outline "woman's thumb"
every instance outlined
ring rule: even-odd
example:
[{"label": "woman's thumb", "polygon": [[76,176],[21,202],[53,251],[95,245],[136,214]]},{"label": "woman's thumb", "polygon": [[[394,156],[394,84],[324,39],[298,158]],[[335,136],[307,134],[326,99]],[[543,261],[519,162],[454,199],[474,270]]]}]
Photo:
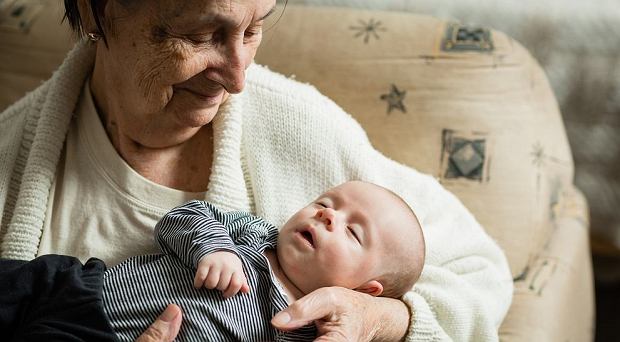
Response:
[{"label": "woman's thumb", "polygon": [[170,342],[175,339],[179,331],[182,319],[181,309],[176,304],[170,304],[151,326],[135,341],[140,342]]}]

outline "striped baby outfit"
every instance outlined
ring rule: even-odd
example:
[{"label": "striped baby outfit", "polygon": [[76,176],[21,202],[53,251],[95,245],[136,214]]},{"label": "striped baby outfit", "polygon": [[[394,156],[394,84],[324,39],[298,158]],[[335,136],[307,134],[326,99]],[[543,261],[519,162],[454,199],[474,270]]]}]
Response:
[{"label": "striped baby outfit", "polygon": [[[265,249],[276,249],[278,229],[261,218],[242,212],[222,212],[210,203],[199,201],[192,201],[173,210],[164,216],[155,229],[156,240],[164,254],[133,257],[106,271],[104,277],[103,295],[105,311],[118,338],[123,341],[134,341],[153,322],[170,302],[180,306],[183,312],[183,322],[177,339],[182,341],[312,341],[317,333],[315,327],[310,325],[292,332],[281,332],[271,326],[270,321],[275,314],[288,306],[286,297],[272,273],[267,258],[262,254]],[[201,258],[209,253],[223,250],[233,252],[241,259],[250,290],[225,299],[219,290],[194,289],[193,281],[197,265]]]}]

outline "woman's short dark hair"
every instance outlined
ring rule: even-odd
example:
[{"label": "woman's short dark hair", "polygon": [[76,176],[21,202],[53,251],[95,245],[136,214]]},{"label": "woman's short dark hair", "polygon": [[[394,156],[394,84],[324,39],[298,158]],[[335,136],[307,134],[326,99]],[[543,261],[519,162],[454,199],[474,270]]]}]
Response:
[{"label": "woman's short dark hair", "polygon": [[[81,37],[86,33],[79,10],[78,0],[64,0],[65,10],[65,14],[63,20],[67,20],[74,33]],[[90,7],[98,30],[107,46],[106,36],[101,23],[103,18],[104,2],[96,0],[90,0]]]},{"label": "woman's short dark hair", "polygon": [[[86,34],[79,11],[78,0],[64,0],[65,12],[63,19],[68,21],[71,28],[79,37],[83,37]],[[98,33],[101,34],[103,40],[107,47],[107,42],[105,32],[103,29],[102,22],[104,17],[103,14],[105,3],[99,0],[90,0],[90,6],[94,20],[98,30]],[[285,9],[288,2],[288,0],[283,0]],[[136,0],[125,0],[124,3]]]}]

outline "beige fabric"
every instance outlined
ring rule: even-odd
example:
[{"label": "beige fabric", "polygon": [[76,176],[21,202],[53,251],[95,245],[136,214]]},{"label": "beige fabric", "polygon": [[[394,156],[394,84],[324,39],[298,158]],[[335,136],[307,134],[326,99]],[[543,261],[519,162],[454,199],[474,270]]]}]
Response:
[{"label": "beige fabric", "polygon": [[[355,116],[366,130],[375,147],[394,159],[433,175],[460,198],[507,253],[516,285],[515,302],[501,331],[502,338],[519,340],[573,340],[577,336],[584,340],[592,339],[593,301],[591,268],[587,240],[587,210],[584,203],[577,205],[578,219],[562,220],[556,211],[561,197],[581,198],[573,186],[573,162],[558,108],[545,76],[538,65],[518,43],[498,31],[489,32],[494,49],[490,51],[444,51],[447,33],[453,24],[430,17],[401,13],[330,8],[301,8],[289,5],[278,24],[267,31],[256,61],[268,65],[275,70],[312,84]],[[479,180],[452,176],[453,161],[459,141],[484,141]],[[395,107],[388,113],[388,93],[397,97],[404,92],[402,111]],[[470,146],[460,155],[470,158],[478,152]],[[569,314],[569,309],[579,308],[579,314]]]},{"label": "beige fabric", "polygon": [[[519,44],[501,33],[493,32],[495,51],[491,53],[466,52],[456,53],[443,52],[440,47],[448,23],[428,17],[405,14],[341,10],[300,9],[289,5],[278,26],[269,29],[257,58],[279,72],[297,75],[297,79],[315,84],[320,90],[355,115],[367,131],[374,145],[389,156],[439,177],[443,184],[459,196],[507,252],[516,281],[514,302],[499,333],[503,341],[583,341],[592,339],[593,299],[591,268],[587,243],[587,207],[572,185],[572,161],[557,108],[543,73]],[[0,107],[4,108],[51,74],[51,69],[61,61],[71,44],[65,29],[58,26],[60,16],[49,15],[34,24],[29,35],[0,32]],[[471,181],[463,178],[445,179],[447,158],[441,142],[460,137],[473,140],[481,135],[490,142],[489,153],[485,155],[484,181]],[[380,96],[389,93],[392,83],[405,92],[404,103],[407,113],[394,109],[388,116],[386,103]],[[370,32],[367,42],[361,28],[372,20],[381,22],[377,31],[378,39]],[[47,0],[48,13],[56,13],[63,3]],[[443,129],[454,130],[443,135]]]},{"label": "beige fabric", "polygon": [[32,90],[50,77],[52,73],[61,63],[73,45],[70,35],[68,25],[60,25],[64,12],[64,7],[62,1],[54,0],[40,0],[46,6],[34,19],[27,31],[15,30],[0,30],[0,112],[22,97],[26,91]]},{"label": "beige fabric", "polygon": [[501,339],[507,341],[592,341],[594,331],[592,295],[593,291],[591,259],[588,246],[588,233],[587,208],[584,198],[581,194],[568,189],[553,208],[557,216],[552,237],[542,251],[537,255],[515,283],[515,293],[512,305],[500,331]]},{"label": "beige fabric", "polygon": [[[402,14],[329,9],[327,13],[308,8],[302,11],[289,7],[277,26],[267,33],[257,61],[315,86],[355,116],[365,128],[375,147],[395,159],[439,178],[444,185],[458,195],[507,252],[514,276],[520,272],[550,234],[549,210],[551,195],[551,181],[570,182],[572,175],[572,161],[559,115],[554,104],[538,100],[550,96],[544,80],[534,78],[540,74],[527,53],[514,42],[498,32],[493,35],[496,50],[493,54],[441,52],[440,45],[446,26],[445,22],[428,17]],[[441,144],[445,129],[453,130],[456,136],[487,139],[487,168],[482,182],[445,178],[446,163]],[[558,160],[557,175],[549,180],[534,164],[532,153],[538,143],[549,156]],[[388,114],[386,101],[381,100],[381,95],[389,93],[392,84],[407,92],[404,99],[406,113],[394,109]],[[378,39],[371,37],[367,44],[350,28],[373,19],[383,23]],[[321,17],[321,26],[308,17]]]},{"label": "beige fabric", "polygon": [[[591,215],[591,234],[605,239],[606,243],[620,247],[620,187],[618,166],[620,162],[620,81],[620,28],[620,13],[618,0],[592,0],[584,1],[572,0],[521,0],[517,1],[495,0],[307,0],[288,0],[289,4],[302,3],[414,12],[489,26],[505,32],[525,46],[546,71],[552,87],[559,102],[575,162],[575,183],[587,197]],[[603,278],[605,274],[618,273],[615,268],[601,269],[596,273]]]},{"label": "beige fabric", "polygon": [[65,254],[75,256],[84,262],[92,256],[103,260],[109,268],[133,255],[158,253],[159,249],[156,245],[153,236],[153,230],[160,217],[174,207],[193,199],[205,199],[205,193],[187,193],[156,184],[144,178],[130,168],[117,153],[108,138],[95,109],[87,82],[83,89],[74,118],[71,124],[63,153],[60,160],[55,181],[51,191],[38,254]]}]

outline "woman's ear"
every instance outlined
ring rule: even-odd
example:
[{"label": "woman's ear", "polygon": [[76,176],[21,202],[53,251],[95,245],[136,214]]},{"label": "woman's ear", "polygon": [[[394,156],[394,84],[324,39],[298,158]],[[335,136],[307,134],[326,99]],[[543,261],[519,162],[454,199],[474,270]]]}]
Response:
[{"label": "woman's ear", "polygon": [[356,288],[353,290],[371,295],[376,297],[377,296],[381,295],[383,292],[383,287],[381,283],[375,280],[371,280]]}]

